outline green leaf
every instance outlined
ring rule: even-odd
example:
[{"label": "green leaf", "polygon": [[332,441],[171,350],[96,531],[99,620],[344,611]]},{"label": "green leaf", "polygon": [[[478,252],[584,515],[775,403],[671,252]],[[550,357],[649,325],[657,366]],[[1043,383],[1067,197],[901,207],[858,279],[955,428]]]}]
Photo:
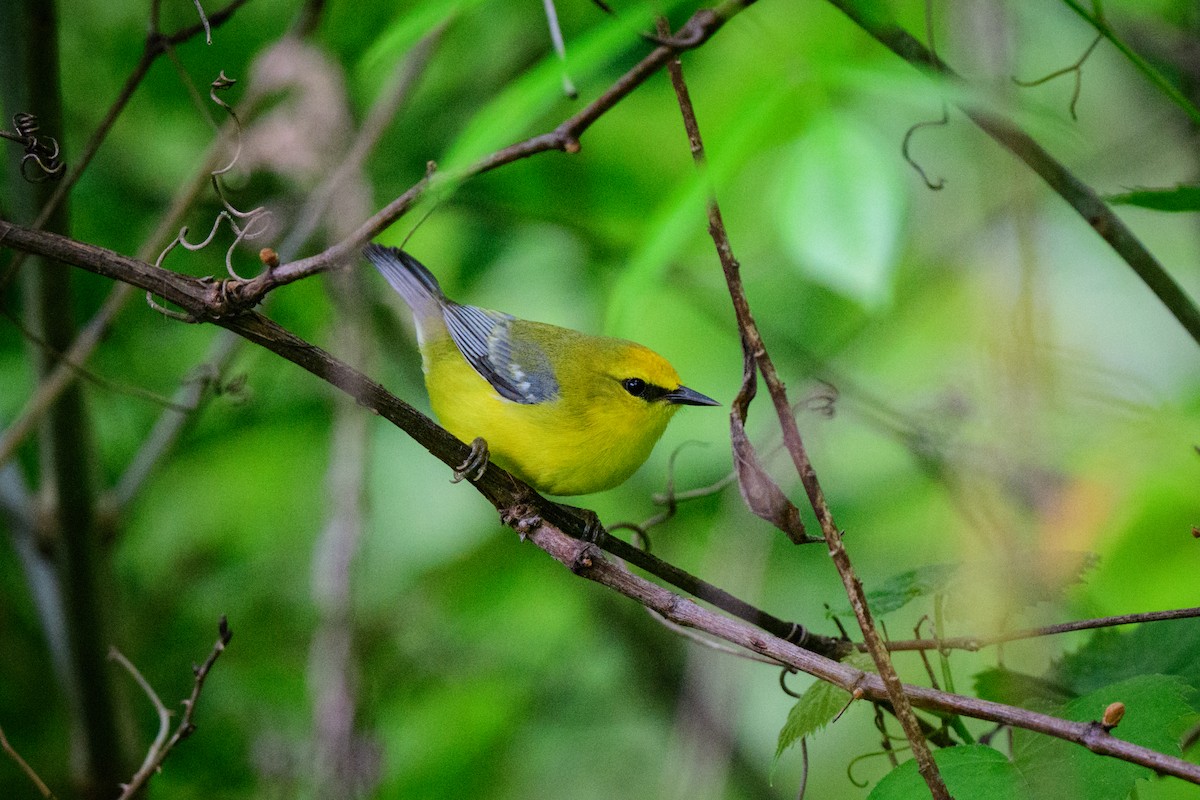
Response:
[{"label": "green leaf", "polygon": [[[548,53],[476,113],[438,163],[441,173],[449,173],[469,165],[485,154],[520,140],[531,134],[531,121],[538,120],[551,109],[563,102],[562,66],[555,54]],[[630,43],[630,28],[642,23],[650,14],[649,5],[639,3],[623,9],[618,17],[603,16],[598,23],[572,41],[569,55],[573,80],[582,82],[601,70]]]},{"label": "green leaf", "polygon": [[849,702],[851,698],[850,693],[839,687],[819,679],[808,688],[792,708],[784,725],[780,732],[772,768],[776,765],[784,751],[793,746],[801,739],[811,735],[824,728]]},{"label": "green leaf", "polygon": [[[960,567],[955,564],[933,564],[923,566],[894,575],[865,593],[866,599],[873,615],[878,617],[899,609],[914,599],[944,591]],[[848,605],[827,612],[832,616],[838,615],[843,616],[854,614]]]},{"label": "green leaf", "polygon": [[1194,708],[1200,711],[1200,695],[1194,691],[1200,688],[1200,619],[1184,619],[1141,624],[1130,633],[1120,633],[1111,629],[1098,630],[1082,648],[1059,661],[1047,676],[1053,682],[1071,687],[1078,694],[1085,694],[1107,685],[1143,674],[1168,675],[1178,677],[1192,688],[1191,698]]},{"label": "green leaf", "polygon": [[896,144],[886,142],[852,118],[831,113],[820,119],[786,151],[778,172],[779,212],[776,220],[782,239],[796,266],[805,276],[872,309],[889,303],[908,197]]},{"label": "green leaf", "polygon": [[997,667],[980,671],[974,677],[975,693],[982,699],[1030,708],[1035,707],[1058,706],[1076,697],[1077,693],[1070,688],[1046,679],[1014,671],[1001,667]]},{"label": "green leaf", "polygon": [[[818,679],[804,692],[790,711],[787,720],[780,732],[772,770],[785,750],[793,746],[801,739],[816,733],[830,723],[850,701],[851,694],[838,686]],[[875,672],[875,666],[870,656],[864,653],[853,653],[844,659],[843,663],[865,671]]]},{"label": "green leaf", "polygon": [[[1100,756],[1070,742],[1019,729],[1014,732],[1014,762],[1029,783],[1033,800],[1059,800],[1070,796],[1092,800],[1124,800],[1133,789],[1136,781],[1154,776],[1150,769],[1109,757]],[[1159,675],[1144,675],[1106,686],[1069,703],[1053,714],[1079,722],[1099,720],[1109,704],[1119,701],[1125,704],[1126,712],[1119,726],[1112,732],[1115,737],[1171,755],[1180,755],[1179,736],[1195,716],[1185,699],[1189,688],[1177,678]]]},{"label": "green leaf", "polygon": [[1200,186],[1179,185],[1168,189],[1151,189],[1147,188],[1135,189],[1125,193],[1108,195],[1104,198],[1110,203],[1116,205],[1130,205],[1155,210],[1173,212],[1193,212],[1200,211]]},{"label": "green leaf", "polygon": [[[945,592],[961,573],[967,575],[1004,575],[1014,603],[1033,605],[1040,602],[1060,598],[1066,588],[1082,580],[1083,576],[1094,567],[1098,559],[1093,553],[1062,551],[1045,551],[1037,555],[1042,561],[1055,563],[1052,582],[1032,573],[1023,573],[1003,562],[989,562],[932,564],[899,573],[872,587],[865,594],[873,615],[879,616],[896,610],[917,598]],[[829,616],[845,616],[853,613],[848,604],[830,611]],[[971,585],[969,580],[961,583],[969,589]]]},{"label": "green leaf", "polygon": [[[976,744],[942,749],[934,753],[934,760],[952,796],[957,800],[1024,800],[1028,795],[1028,788],[1022,775],[1002,753],[988,746]],[[929,791],[918,771],[915,760],[909,760],[892,771],[877,784],[869,795],[868,800],[910,800],[921,797],[928,797]]]}]

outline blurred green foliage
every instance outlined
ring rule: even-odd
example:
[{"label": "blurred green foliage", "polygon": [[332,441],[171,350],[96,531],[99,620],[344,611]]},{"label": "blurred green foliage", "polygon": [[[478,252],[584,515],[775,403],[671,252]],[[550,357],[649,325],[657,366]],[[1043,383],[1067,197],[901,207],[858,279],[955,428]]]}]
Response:
[{"label": "blurred green foliage", "polygon": [[[1021,90],[1009,78],[1045,75],[1078,57],[1093,34],[1070,10],[1055,4],[937,4],[938,51],[973,87],[945,88],[920,77],[825,3],[760,0],[683,61],[710,159],[706,176],[696,175],[666,75],[654,76],[584,134],[580,154],[542,154],[468,181],[401,220],[380,240],[408,245],[461,301],[646,343],[670,358],[689,385],[729,403],[742,374],[738,335],[703,213],[707,187],[718,194],[755,316],[798,409],[810,452],[865,586],[909,600],[886,620],[892,638],[904,638],[944,591],[946,635],[980,634],[1083,617],[1196,604],[1200,392],[1195,343],[1080,218],[961,116],[914,133],[910,154],[946,188],[931,192],[900,156],[905,131],[962,95],[1013,116],[1100,193],[1195,183],[1195,130],[1116,51],[1101,45],[1084,65],[1077,123],[1070,120],[1071,76]],[[801,767],[793,749],[766,778],[792,701],[778,690],[777,671],[687,644],[623,599],[573,577],[499,525],[491,507],[395,429],[372,417],[362,460],[363,535],[350,570],[351,684],[361,785],[370,797],[761,798],[794,797]],[[351,188],[338,194],[302,255],[318,251],[418,180],[431,160],[448,169],[555,126],[598,95],[650,49],[640,36],[660,8],[680,25],[698,4],[613,3],[614,17],[587,2],[557,4],[578,101],[564,98],[541,4],[462,0],[368,4],[331,1],[303,46],[281,50],[296,7],[252,0],[226,24],[156,63],[71,197],[74,236],[126,254],[140,250],[178,191],[200,171],[222,113],[202,98],[220,71],[267,98],[246,120],[245,153],[227,183],[231,203],[271,208],[280,229],[234,256],[244,275],[337,166],[370,108],[396,84],[396,69],[419,40],[439,29],[430,60]],[[246,376],[244,388],[211,398],[117,523],[109,545],[114,641],[177,712],[224,613],[235,633],[197,708],[197,729],[152,781],[152,796],[175,798],[307,797],[318,793],[314,704],[325,666],[313,638],[328,621],[315,566],[318,541],[337,512],[331,484],[336,416],[336,391],[267,353],[242,346],[221,379]],[[823,607],[845,605],[840,582],[820,546],[797,549],[746,510],[732,488],[691,503],[652,534],[655,553],[776,614],[836,635]],[[170,396],[203,360],[219,330],[171,322],[136,301],[126,308],[88,368],[118,387],[86,383],[100,486],[114,485],[163,410],[120,386]],[[0,722],[12,743],[63,797],[69,796],[67,714],[28,586],[7,541],[0,548]],[[334,306],[325,276],[276,290],[264,311],[301,336],[346,356],[418,408],[427,409],[416,348],[401,306],[373,273],[359,283],[357,306]],[[67,158],[76,157],[142,50],[147,4],[85,0],[60,17]],[[723,411],[685,409],[649,461],[624,487],[582,501],[609,522],[649,518],[675,449],[679,489],[712,484],[731,470]],[[1087,633],[1005,645],[1003,665],[1036,676],[1074,670],[1082,694],[1103,688],[1076,673],[1101,663],[1112,681],[1136,681],[1191,644],[1168,672],[1197,688],[1194,623],[1122,633],[1122,671],[1098,655],[1050,663],[1090,641]],[[1110,23],[1181,87],[1200,85],[1172,44],[1195,36],[1200,21],[1191,2],[1106,2]],[[851,759],[880,750],[870,711],[858,704],[810,741],[809,797],[867,797],[846,775]],[[1200,235],[1195,216],[1125,206],[1121,215],[1193,296],[1200,296]],[[0,424],[15,419],[35,384],[30,344],[7,319],[0,323]],[[143,753],[157,725],[151,706],[117,667],[131,752]],[[206,251],[174,251],[164,266],[193,275],[222,275],[227,234]],[[1016,779],[996,749],[943,754],[949,769]],[[911,593],[898,575],[933,564],[965,564],[954,580]],[[81,320],[95,312],[111,285],[80,272],[72,302]],[[995,650],[949,657],[960,690],[999,659]],[[759,399],[748,425],[764,456],[778,451],[768,404]],[[10,760],[0,757],[0,796],[37,797]],[[924,3],[898,1],[891,10],[915,35],[924,31]],[[1139,800],[1190,796],[1179,781],[1141,782]],[[207,233],[219,203],[205,191],[185,223]],[[162,4],[166,31],[196,21],[190,2]],[[797,503],[804,494],[778,453],[764,460]],[[855,765],[852,777],[874,784],[891,769],[880,755]],[[30,485],[38,484],[36,448],[27,442],[16,463]],[[928,681],[918,659],[896,657],[905,680]],[[1098,566],[1077,580],[1080,553],[1097,553]],[[5,314],[23,313],[17,291],[4,292]]]}]

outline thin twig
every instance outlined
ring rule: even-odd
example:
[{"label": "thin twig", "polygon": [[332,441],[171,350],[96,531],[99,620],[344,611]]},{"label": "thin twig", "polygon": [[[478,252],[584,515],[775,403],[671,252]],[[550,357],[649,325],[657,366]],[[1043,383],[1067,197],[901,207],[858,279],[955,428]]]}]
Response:
[{"label": "thin twig", "polygon": [[[917,172],[927,187],[933,191],[939,191],[945,187],[945,180],[939,177],[937,181],[931,181],[925,170],[910,154],[910,146],[911,140],[917,131],[927,127],[946,126],[949,121],[948,104],[943,97],[941,104],[941,115],[939,119],[921,121],[913,124],[906,131],[902,141],[901,153],[906,162]],[[930,52],[936,55],[937,51],[933,18],[933,0],[925,0],[924,12],[926,32],[926,39]]]},{"label": "thin twig", "polygon": [[17,765],[39,792],[47,800],[55,800],[54,794],[36,772],[20,755],[10,744],[1,726],[0,728],[0,746],[5,752]]},{"label": "thin twig", "polygon": [[[35,231],[0,220],[0,244],[33,251],[112,279],[129,282],[180,307],[195,319],[213,322],[284,357],[355,396],[363,404],[375,409],[451,467],[459,466],[467,456],[469,447],[357,370],[331,357],[328,353],[289,332],[256,311],[233,312],[218,283],[173,273],[104,249],[45,232]],[[800,624],[780,619],[724,591],[605,532],[593,513],[544,501],[538,513],[556,524],[582,524],[590,541],[617,556],[691,594],[784,639],[825,654],[839,656],[849,650],[848,642],[812,633]],[[492,463],[473,484],[483,489],[487,497],[506,510],[519,510],[520,503],[513,500],[515,483],[512,477]],[[536,498],[532,489],[521,489]]]},{"label": "thin twig", "polygon": [[562,72],[562,84],[564,93],[568,98],[573,100],[578,97],[578,91],[570,79],[566,61],[565,45],[555,6],[554,0],[543,0],[544,10],[547,20],[553,46],[560,63]]},{"label": "thin twig", "polygon": [[408,101],[435,52],[449,23],[445,21],[420,39],[398,65],[394,76],[376,98],[354,141],[332,173],[314,191],[309,193],[292,229],[278,248],[280,260],[286,262],[291,261],[309,240],[328,211],[329,206],[336,193],[352,177],[358,174],[403,105]]},{"label": "thin twig", "polygon": [[143,773],[148,774],[153,770],[155,757],[163,746],[170,732],[170,713],[157,693],[132,662],[127,659],[120,651],[113,647],[109,653],[109,658],[119,663],[133,678],[154,706],[159,720],[159,728],[154,740],[148,749],[145,759],[135,774],[134,780],[138,779]]},{"label": "thin twig", "polygon": [[[1008,642],[1079,631],[1160,621],[1200,617],[1200,607],[1188,608],[1112,616],[1082,620],[1020,630],[984,637],[961,636],[936,639],[920,639],[892,641],[887,644],[890,651],[959,650],[976,651],[986,647]],[[863,650],[863,645],[856,643],[856,649]]]},{"label": "thin twig", "polygon": [[[681,625],[706,631],[730,642],[775,659],[791,667],[836,685],[850,692],[858,691],[865,700],[888,702],[889,693],[880,676],[822,657],[751,628],[738,621],[723,617],[637,576],[600,556],[594,547],[544,523],[529,535],[530,540],[576,574],[614,589],[655,610]],[[902,692],[917,707],[940,713],[956,713],[968,717],[1002,723],[1073,742],[1099,754],[1111,756],[1200,784],[1200,765],[1115,738],[1096,726],[1085,722],[1074,722],[996,702],[905,684]]]},{"label": "thin twig", "polygon": [[1073,73],[1074,77],[1073,89],[1069,107],[1069,112],[1073,121],[1078,119],[1076,111],[1077,104],[1080,97],[1082,85],[1082,67],[1104,37],[1098,33],[1092,42],[1075,62],[1068,66],[1054,71],[1037,79],[1026,81],[1018,79],[1014,76],[1012,80],[1016,85],[1026,88],[1039,86],[1065,74]]},{"label": "thin twig", "polygon": [[1062,0],[1065,4],[1074,11],[1120,51],[1125,58],[1164,95],[1187,114],[1193,124],[1200,124],[1200,109],[1178,88],[1173,84],[1159,71],[1121,39],[1107,22],[1101,13],[1090,12],[1077,0]]},{"label": "thin twig", "polygon": [[193,720],[196,705],[205,681],[214,664],[232,638],[232,633],[223,615],[218,623],[218,637],[206,660],[201,665],[193,667],[194,677],[193,688],[189,697],[183,701],[184,711],[179,723],[170,737],[164,740],[162,727],[167,721],[164,717],[166,710],[157,696],[131,664],[124,662],[160,711],[160,732],[149,749],[142,766],[123,788],[117,800],[128,800],[136,796],[149,779],[161,766],[169,754],[178,743],[192,734],[196,727]]},{"label": "thin twig", "polygon": [[797,796],[798,800],[804,800],[806,792],[809,772],[809,758],[807,744],[807,737],[802,737],[800,741],[801,755],[801,780]]},{"label": "thin twig", "polygon": [[[799,475],[821,527],[822,533],[851,603],[870,654],[882,679],[895,714],[909,741],[921,775],[935,800],[949,800],[950,796],[884,644],[875,628],[861,583],[855,574],[813,468],[805,451],[791,406],[760,333],[753,319],[740,277],[740,266],[734,255],[715,195],[710,191],[708,206],[709,232],[717,251],[735,310],[744,350],[748,363],[751,358],[764,379],[782,429],[785,444]],[[672,59],[668,68],[684,120],[692,154],[698,168],[704,170],[704,149],[698,125],[678,59]],[[752,378],[753,366],[747,363],[747,378]]]}]

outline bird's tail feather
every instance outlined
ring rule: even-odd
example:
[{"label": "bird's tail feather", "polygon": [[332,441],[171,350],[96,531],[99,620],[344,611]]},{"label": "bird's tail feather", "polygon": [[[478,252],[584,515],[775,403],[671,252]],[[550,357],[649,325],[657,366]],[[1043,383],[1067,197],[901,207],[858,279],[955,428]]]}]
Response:
[{"label": "bird's tail feather", "polygon": [[369,243],[363,249],[364,256],[374,265],[390,284],[416,312],[425,312],[433,306],[441,306],[446,300],[438,282],[431,272],[412,256],[400,249]]}]

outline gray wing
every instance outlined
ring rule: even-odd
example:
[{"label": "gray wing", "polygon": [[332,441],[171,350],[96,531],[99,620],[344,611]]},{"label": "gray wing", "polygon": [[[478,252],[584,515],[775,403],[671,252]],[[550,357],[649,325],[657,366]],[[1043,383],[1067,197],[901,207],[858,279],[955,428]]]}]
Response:
[{"label": "gray wing", "polygon": [[549,360],[543,350],[533,342],[513,342],[511,334],[514,318],[510,315],[485,309],[448,302],[443,309],[443,317],[453,340],[468,362],[502,397],[523,404],[533,404],[553,399],[557,396],[559,387]]}]

